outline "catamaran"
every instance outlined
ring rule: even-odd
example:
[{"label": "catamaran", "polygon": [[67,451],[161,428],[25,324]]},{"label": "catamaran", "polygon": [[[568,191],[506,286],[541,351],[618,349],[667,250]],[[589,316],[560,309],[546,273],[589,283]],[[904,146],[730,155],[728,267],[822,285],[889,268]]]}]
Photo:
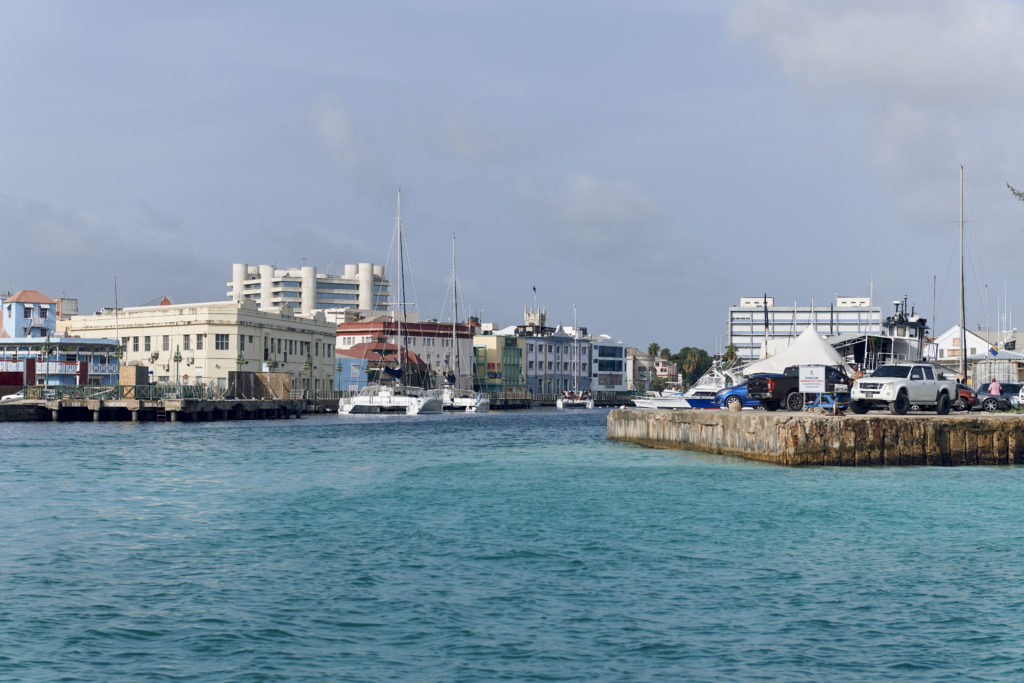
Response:
[{"label": "catamaran", "polygon": [[580,337],[576,319],[576,307],[574,306],[573,328],[574,332],[572,363],[574,370],[574,383],[572,391],[564,391],[556,401],[556,409],[570,409],[577,408],[592,409],[595,403],[589,391],[579,391],[579,361],[578,354]]},{"label": "catamaran", "polygon": [[441,398],[434,392],[418,387],[402,384],[405,367],[405,355],[408,344],[403,336],[402,325],[405,318],[403,232],[401,218],[401,193],[398,189],[396,230],[398,271],[398,300],[395,313],[397,324],[397,368],[381,368],[384,375],[393,381],[383,382],[379,375],[376,382],[368,385],[355,395],[340,400],[338,413],[342,415],[376,413],[416,415],[423,414],[441,414],[443,407]]},{"label": "catamaran", "polygon": [[460,379],[469,377],[461,375],[461,362],[457,332],[458,309],[455,246],[455,235],[452,234],[452,275],[451,279],[452,299],[452,354],[449,355],[451,372],[444,375],[444,383],[440,390],[440,395],[444,410],[472,412],[484,412],[489,411],[489,397],[485,394],[463,387],[459,387]]}]

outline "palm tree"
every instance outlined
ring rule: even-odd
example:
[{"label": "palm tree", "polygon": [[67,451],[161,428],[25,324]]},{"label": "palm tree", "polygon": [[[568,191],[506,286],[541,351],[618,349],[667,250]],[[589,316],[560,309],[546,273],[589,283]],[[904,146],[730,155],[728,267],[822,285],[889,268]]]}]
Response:
[{"label": "palm tree", "polygon": [[648,346],[647,353],[648,355],[653,358],[657,357],[661,349],[660,345],[654,342],[653,342]]},{"label": "palm tree", "polygon": [[738,355],[738,347],[734,344],[729,344],[726,348],[722,358],[727,362],[731,362],[737,359]]}]

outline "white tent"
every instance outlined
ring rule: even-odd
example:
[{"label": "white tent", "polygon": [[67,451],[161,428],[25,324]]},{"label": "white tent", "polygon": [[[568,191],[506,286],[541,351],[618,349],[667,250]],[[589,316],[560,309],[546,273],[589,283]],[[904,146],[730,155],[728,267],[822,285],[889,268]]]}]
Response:
[{"label": "white tent", "polygon": [[773,356],[754,362],[742,369],[742,374],[748,376],[758,373],[782,373],[786,367],[797,365],[818,365],[841,366],[846,370],[848,375],[852,376],[852,372],[838,352],[834,348],[824,341],[813,326],[809,326],[786,348]]}]

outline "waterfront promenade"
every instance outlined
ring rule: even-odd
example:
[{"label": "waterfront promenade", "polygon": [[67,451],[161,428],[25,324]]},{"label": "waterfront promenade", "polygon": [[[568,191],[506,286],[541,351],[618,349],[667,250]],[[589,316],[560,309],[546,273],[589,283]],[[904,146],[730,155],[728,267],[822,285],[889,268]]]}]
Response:
[{"label": "waterfront promenade", "polygon": [[787,466],[908,466],[1005,465],[1024,464],[1024,416],[1013,414],[975,414],[938,416],[927,413],[900,417],[876,412],[861,416],[782,412],[705,410],[656,411],[622,408],[609,413],[607,425],[609,439],[658,448],[671,448],[742,457]]}]

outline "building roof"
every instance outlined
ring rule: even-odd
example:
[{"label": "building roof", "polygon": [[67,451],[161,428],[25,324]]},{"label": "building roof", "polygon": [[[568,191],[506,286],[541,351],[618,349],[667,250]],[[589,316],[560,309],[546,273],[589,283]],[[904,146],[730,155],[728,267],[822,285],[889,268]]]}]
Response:
[{"label": "building roof", "polygon": [[161,306],[168,306],[173,305],[171,300],[165,295],[161,300],[158,305]]},{"label": "building roof", "polygon": [[26,303],[41,303],[56,304],[56,300],[48,297],[36,290],[21,290],[11,296],[5,299],[5,303],[13,302]]}]

